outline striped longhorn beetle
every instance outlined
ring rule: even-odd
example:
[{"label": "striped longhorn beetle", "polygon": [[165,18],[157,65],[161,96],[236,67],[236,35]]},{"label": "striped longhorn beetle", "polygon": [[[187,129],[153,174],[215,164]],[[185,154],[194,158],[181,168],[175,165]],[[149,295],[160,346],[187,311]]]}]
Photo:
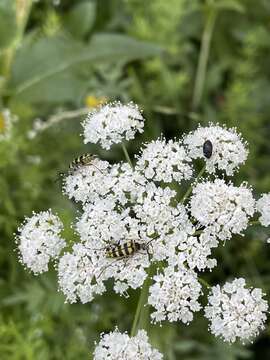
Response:
[{"label": "striped longhorn beetle", "polygon": [[97,158],[97,156],[93,154],[89,153],[84,153],[86,154],[83,154],[74,159],[69,165],[69,169],[65,172],[60,172],[58,175],[57,181],[59,178],[65,175],[71,175],[77,170],[80,168],[87,166],[93,166],[98,170],[101,172],[103,172],[93,164],[93,160]]}]

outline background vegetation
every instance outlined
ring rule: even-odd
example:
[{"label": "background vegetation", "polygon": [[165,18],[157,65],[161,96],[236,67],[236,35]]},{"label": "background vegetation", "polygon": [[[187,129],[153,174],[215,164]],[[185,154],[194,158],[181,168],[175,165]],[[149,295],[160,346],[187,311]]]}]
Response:
[{"label": "background vegetation", "polygon": [[[249,181],[258,193],[270,191],[269,157],[270,153],[270,2],[266,0],[169,0],[98,0],[57,1],[47,0],[0,0],[0,274],[0,360],[91,359],[92,349],[101,332],[113,329],[116,323],[122,331],[130,329],[138,297],[138,292],[131,293],[130,299],[123,299],[111,292],[86,305],[64,305],[64,298],[57,290],[57,283],[54,269],[39,278],[29,274],[18,262],[13,234],[25,215],[49,208],[56,210],[66,225],[65,235],[70,243],[76,241],[69,225],[79,209],[62,195],[60,185],[54,182],[57,173],[66,168],[71,159],[83,152],[96,152],[101,158],[117,161],[123,158],[120,146],[115,146],[108,152],[82,143],[80,121],[89,109],[101,101],[119,99],[123,101],[133,100],[141,106],[147,119],[145,133],[127,146],[131,154],[137,151],[142,142],[155,138],[162,132],[167,137],[180,137],[183,132],[191,130],[199,123],[218,122],[238,127],[250,145],[250,157],[234,182]],[[166,359],[201,360],[270,359],[270,325],[253,344],[245,346],[240,344],[226,345],[212,337],[207,331],[207,323],[198,313],[190,326],[166,324],[161,328],[153,325],[148,329],[152,342],[166,355]],[[250,285],[262,287],[270,299],[270,247],[264,244],[270,231],[255,228],[215,252],[220,264],[213,272],[203,275],[211,283],[223,282],[231,277],[244,276]],[[10,129],[5,111],[8,107],[14,118]],[[39,127],[44,130],[32,132]]]}]

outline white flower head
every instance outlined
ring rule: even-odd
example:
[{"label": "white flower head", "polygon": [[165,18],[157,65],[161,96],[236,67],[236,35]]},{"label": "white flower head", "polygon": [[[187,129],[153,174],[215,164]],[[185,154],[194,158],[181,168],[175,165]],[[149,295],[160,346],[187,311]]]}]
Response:
[{"label": "white flower head", "polygon": [[108,194],[114,185],[114,183],[110,176],[110,172],[111,166],[107,161],[103,161],[95,158],[92,163],[86,166],[82,166],[77,169],[66,176],[64,180],[63,187],[63,191],[71,200],[72,198],[77,202],[94,202],[98,199]]},{"label": "white flower head", "polygon": [[264,329],[264,323],[266,320],[266,315],[268,308],[268,304],[263,298],[262,290],[257,288],[253,289],[246,287],[246,283],[243,278],[239,278],[225,284],[223,287],[217,286],[212,287],[211,293],[208,297],[208,304],[205,309],[205,316],[210,322],[209,326],[211,333],[218,337],[222,337],[226,342],[234,342],[238,339],[244,342],[249,341],[258,334],[260,330]]},{"label": "white flower head", "polygon": [[172,265],[164,269],[164,273],[155,275],[154,278],[154,283],[149,290],[150,294],[148,299],[148,303],[153,306],[156,310],[150,315],[154,322],[159,322],[166,319],[171,322],[180,320],[184,323],[190,323],[193,319],[193,312],[199,311],[201,307],[198,301],[198,299],[201,293],[201,286],[198,281],[196,273],[192,270],[188,270],[184,268],[178,268],[177,270]]},{"label": "white flower head", "polygon": [[217,235],[219,239],[224,240],[229,239],[232,234],[239,234],[247,228],[249,218],[253,215],[255,208],[255,201],[252,195],[252,191],[243,184],[239,187],[236,187],[230,184],[226,184],[224,180],[217,179],[213,182],[206,182],[197,184],[193,190],[190,202],[190,208],[192,216],[203,226],[208,227],[208,230]]},{"label": "white flower head", "polygon": [[218,241],[215,235],[211,234],[206,227],[198,236],[195,231],[192,235],[187,235],[181,242],[178,247],[178,249],[181,253],[181,257],[177,255],[175,263],[180,260],[180,264],[185,260],[190,269],[196,269],[200,271],[207,269],[207,268],[211,270],[217,265],[216,259],[209,258],[212,253],[212,249],[218,247]]},{"label": "white flower head", "polygon": [[52,214],[51,210],[45,211],[36,214],[34,213],[32,217],[26,218],[24,224],[18,229],[19,233],[16,239],[21,258],[20,261],[27,267],[36,274],[42,273],[48,270],[48,264],[50,260],[58,257],[61,251],[66,245],[65,241],[61,238],[60,234],[63,229],[63,225],[57,215]]},{"label": "white flower head", "polygon": [[75,244],[73,247],[73,252],[64,254],[59,260],[58,269],[58,279],[59,287],[66,297],[66,301],[73,303],[79,299],[82,303],[91,302],[96,294],[102,294],[106,289],[104,284],[101,278],[99,282],[95,280],[97,268],[98,259],[94,258],[86,247],[81,244]]},{"label": "white flower head", "polygon": [[149,340],[147,334],[144,330],[139,330],[136,336],[131,337],[126,333],[120,333],[118,329],[108,334],[102,334],[101,339],[95,349],[94,354],[94,360],[163,360],[163,355],[159,351],[155,349],[150,345]]},{"label": "white flower head", "polygon": [[114,186],[111,187],[111,192],[109,196],[113,198],[117,201],[122,205],[126,205],[128,203],[135,203],[138,196],[145,191],[145,189],[148,183],[147,179],[137,171],[132,169],[130,165],[126,163],[118,163],[120,164],[113,165],[110,174]]},{"label": "white flower head", "polygon": [[124,105],[119,102],[107,104],[90,113],[83,124],[84,130],[84,143],[99,143],[105,149],[109,150],[112,144],[119,143],[124,139],[129,140],[134,138],[136,132],[143,132],[144,123],[144,119],[136,104],[131,103]]},{"label": "white flower head", "polygon": [[164,235],[170,233],[175,226],[175,219],[174,215],[178,212],[176,208],[172,206],[172,201],[176,194],[176,192],[167,187],[163,189],[163,188],[157,186],[153,183],[149,183],[142,192],[138,196],[136,204],[134,205],[134,209],[137,218],[141,220],[144,225],[145,231],[148,236],[150,236],[156,233],[160,235]]},{"label": "white flower head", "polygon": [[18,120],[17,116],[13,115],[8,108],[6,108],[1,111],[0,112],[0,141],[9,140],[11,136],[13,124]]},{"label": "white flower head", "polygon": [[159,139],[146,144],[137,160],[136,169],[144,174],[146,178],[156,181],[163,181],[167,183],[174,181],[181,182],[181,181],[190,179],[193,173],[191,165],[191,160],[188,156],[184,147],[177,141],[170,140],[166,143],[166,139]]},{"label": "white flower head", "polygon": [[98,247],[100,248],[105,245],[110,245],[110,243],[119,243],[130,238],[138,238],[139,234],[139,223],[136,218],[132,218],[129,214],[129,208],[125,209],[120,208],[119,210],[115,208],[115,204],[114,199],[107,198],[91,204],[92,203],[87,203],[83,208],[83,212],[76,224],[76,230],[80,236],[80,240],[90,247]]},{"label": "white flower head", "polygon": [[269,226],[270,224],[270,193],[266,194],[263,194],[256,204],[257,210],[261,215],[259,219],[260,223],[264,226]]},{"label": "white flower head", "polygon": [[[191,158],[204,158],[206,162],[206,170],[210,173],[214,173],[216,169],[223,170],[225,171],[227,175],[233,175],[240,165],[246,161],[248,153],[246,144],[234,128],[227,129],[218,125],[213,125],[211,124],[207,127],[199,127],[194,131],[186,135],[183,140],[183,143],[187,146],[188,154]],[[204,155],[203,148],[205,141],[210,141],[212,145],[212,151],[209,153],[210,157],[208,158]]]},{"label": "white flower head", "polygon": [[158,187],[154,183],[150,183],[145,187],[145,191],[139,195],[133,208],[134,213],[140,224],[140,236],[144,239],[146,244],[149,244],[148,252],[150,253],[153,261],[167,260],[171,263],[174,263],[177,247],[186,236],[194,231],[193,227],[188,218],[186,210],[184,206],[180,204],[174,205],[176,192],[168,187],[164,188]]}]

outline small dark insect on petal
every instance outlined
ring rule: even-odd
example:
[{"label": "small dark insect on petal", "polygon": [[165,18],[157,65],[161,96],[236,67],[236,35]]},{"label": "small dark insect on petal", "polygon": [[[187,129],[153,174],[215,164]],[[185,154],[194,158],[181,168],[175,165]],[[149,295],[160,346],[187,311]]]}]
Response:
[{"label": "small dark insect on petal", "polygon": [[204,156],[208,159],[212,156],[213,148],[212,142],[210,140],[206,140],[203,145],[203,152]]}]

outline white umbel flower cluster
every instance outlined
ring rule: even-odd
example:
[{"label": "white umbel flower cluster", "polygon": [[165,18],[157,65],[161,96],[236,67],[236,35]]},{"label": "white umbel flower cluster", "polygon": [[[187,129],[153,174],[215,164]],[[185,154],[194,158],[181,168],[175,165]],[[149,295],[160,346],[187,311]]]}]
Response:
[{"label": "white umbel flower cluster", "polygon": [[212,249],[218,247],[218,241],[217,237],[210,232],[208,228],[207,228],[202,231],[201,230],[199,235],[196,235],[196,230],[194,233],[194,226],[193,229],[193,233],[190,235],[185,237],[179,244],[178,248],[181,256],[177,255],[177,259],[176,263],[183,264],[183,258],[187,264],[190,269],[196,269],[200,271],[207,269],[207,268],[211,270],[217,265],[216,259],[209,258],[212,254]]},{"label": "white umbel flower cluster", "polygon": [[264,226],[266,226],[266,227],[270,225],[270,193],[266,194],[263,194],[256,204],[257,210],[261,215],[259,218],[260,223]]},{"label": "white umbel flower cluster", "polygon": [[236,187],[231,184],[226,184],[224,180],[217,179],[213,182],[205,182],[197,184],[193,190],[190,202],[190,208],[192,216],[203,226],[207,227],[210,232],[222,240],[230,239],[233,234],[239,234],[247,228],[249,219],[254,213],[255,209],[255,202],[251,190],[244,185]]},{"label": "white umbel flower cluster", "polygon": [[120,333],[117,328],[116,330],[108,334],[103,334],[99,343],[96,347],[94,353],[94,360],[162,360],[163,356],[160,352],[152,347],[149,343],[148,336],[144,330],[139,330],[136,336],[131,337],[126,333]]},{"label": "white umbel flower cluster", "polygon": [[21,258],[20,259],[24,265],[36,274],[42,273],[48,270],[48,264],[50,260],[58,257],[61,251],[66,245],[65,241],[61,238],[60,234],[63,228],[63,226],[59,218],[51,212],[51,210],[45,211],[36,214],[34,213],[32,217],[26,218],[24,224],[18,229],[19,233],[16,239]]},{"label": "white umbel flower cluster", "polygon": [[198,299],[201,293],[201,286],[194,271],[183,269],[185,268],[176,269],[173,267],[166,267],[164,273],[154,276],[154,283],[149,290],[150,294],[147,302],[154,307],[156,311],[151,314],[152,319],[156,322],[168,319],[171,322],[180,320],[184,323],[190,323],[193,319],[193,312],[199,311],[201,307],[198,301]]},{"label": "white umbel flower cluster", "polygon": [[[187,148],[189,157],[196,159],[199,158],[204,158],[206,162],[206,170],[210,173],[214,173],[217,169],[225,171],[227,175],[232,175],[238,167],[246,161],[248,153],[247,148],[241,137],[234,128],[230,129],[216,125],[211,124],[207,127],[198,127],[195,131],[188,134],[184,137],[183,141]],[[205,157],[203,151],[203,146],[206,141],[210,141],[212,144],[212,154],[209,159]]]},{"label": "white umbel flower cluster", "polygon": [[84,130],[84,143],[99,143],[103,148],[108,150],[113,144],[122,142],[123,139],[129,140],[134,138],[136,132],[143,132],[144,120],[136,104],[131,103],[124,105],[118,102],[114,103],[108,104],[90,113],[83,124]]},{"label": "white umbel flower cluster", "polygon": [[[77,232],[84,246],[79,247],[75,246],[71,254],[67,254],[60,259],[59,270],[59,283],[60,287],[67,297],[67,300],[73,302],[78,300],[84,302],[92,300],[98,289],[105,291],[105,280],[114,279],[114,289],[117,293],[124,294],[130,288],[136,289],[142,285],[147,276],[146,270],[152,262],[164,260],[174,263],[180,259],[180,244],[186,240],[188,233],[193,233],[194,229],[188,218],[184,206],[179,205],[175,207],[170,204],[176,193],[170,189],[157,187],[153,182],[144,186],[139,185],[128,197],[136,203],[123,208],[116,195],[106,197],[93,203],[86,203],[83,208],[83,212],[75,226]],[[130,239],[135,241],[143,248],[127,258],[113,259],[107,257],[106,252],[107,248],[116,244],[123,247]],[[73,277],[70,276],[70,267],[72,267]],[[182,262],[186,259],[183,251]],[[83,264],[81,268],[76,262]],[[128,181],[131,186],[133,181]],[[79,286],[79,291],[74,282]],[[184,251],[188,251],[186,246]],[[83,301],[81,295],[82,291],[83,295]]]},{"label": "white umbel flower cluster", "polygon": [[210,322],[210,330],[216,337],[221,337],[228,342],[234,342],[238,339],[244,343],[251,340],[258,334],[260,330],[264,329],[264,323],[266,320],[266,315],[268,308],[268,304],[263,298],[262,290],[257,288],[253,289],[247,288],[245,280],[241,277],[230,282],[227,282],[222,288],[218,285],[213,287],[211,293],[208,297],[208,304],[205,309],[205,316]]},{"label": "white umbel flower cluster", "polygon": [[[211,124],[206,128],[201,127],[178,140],[166,140],[162,138],[143,145],[134,165],[123,162],[112,164],[88,153],[90,161],[80,161],[81,157],[77,158],[74,166],[63,179],[63,192],[79,206],[80,212],[72,226],[80,240],[58,259],[57,267],[59,287],[66,296],[66,301],[86,303],[105,292],[109,283],[117,294],[130,296],[129,290],[141,288],[147,278],[149,268],[156,269],[149,291],[148,304],[152,306],[152,322],[171,321],[180,321],[187,324],[193,320],[194,313],[199,311],[203,280],[199,278],[198,272],[212,269],[218,264],[212,252],[221,242],[232,238],[233,234],[243,234],[256,210],[261,213],[260,222],[265,226],[270,225],[270,194],[265,194],[256,202],[249,187],[244,183],[238,187],[216,177],[220,170],[231,176],[245,161],[248,153],[246,145],[235,130]],[[222,286],[213,287],[205,313],[210,322],[210,332],[231,342],[239,338],[243,341],[251,339],[262,328],[266,317],[267,305],[259,289],[247,289],[242,278]],[[62,228],[60,220],[50,210],[33,216],[21,226],[17,240],[22,262],[36,274],[46,271],[50,260],[59,256],[66,243],[60,236]],[[144,120],[136,105],[114,103],[106,105],[91,113],[84,123],[84,141],[98,144],[108,150],[113,144],[134,138],[136,132],[143,132]],[[103,336],[95,351],[95,359],[162,359],[161,355],[150,347],[146,334],[142,331],[132,338],[116,331]],[[207,173],[216,173],[213,181],[198,179],[187,188],[183,182],[192,179],[194,172],[192,161],[199,158],[205,159]]]},{"label": "white umbel flower cluster", "polygon": [[146,178],[155,181],[162,181],[168,183],[173,181],[180,182],[183,180],[189,180],[192,176],[193,172],[190,159],[187,154],[184,147],[178,141],[169,140],[166,144],[166,140],[162,139],[159,139],[146,144],[137,160],[136,169],[144,174]]}]

